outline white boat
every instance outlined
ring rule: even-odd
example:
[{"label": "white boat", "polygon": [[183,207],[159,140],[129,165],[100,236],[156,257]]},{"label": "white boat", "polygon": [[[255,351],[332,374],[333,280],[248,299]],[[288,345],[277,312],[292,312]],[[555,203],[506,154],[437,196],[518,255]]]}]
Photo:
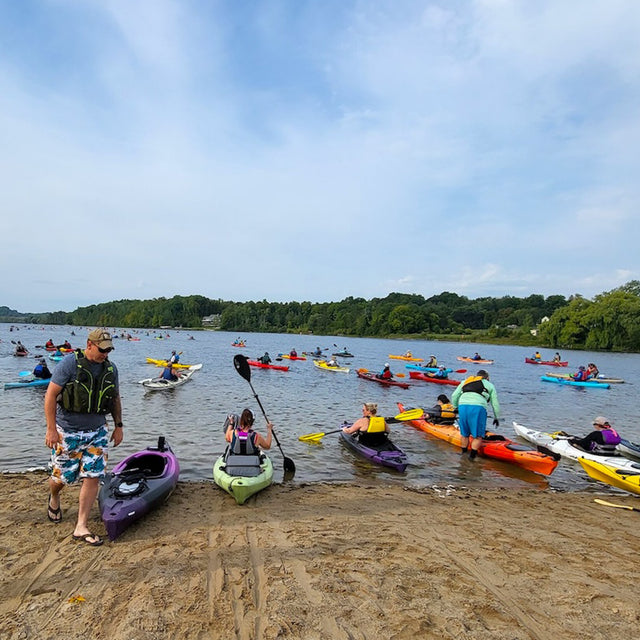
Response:
[{"label": "white boat", "polygon": [[201,369],[203,365],[199,364],[192,365],[186,370],[182,370],[178,380],[173,381],[162,378],[150,378],[139,381],[147,390],[165,390],[182,385],[189,381],[195,372]]},{"label": "white boat", "polygon": [[590,453],[572,445],[568,439],[569,436],[558,433],[554,433],[538,431],[519,424],[514,421],[513,426],[515,433],[522,438],[534,444],[543,446],[552,451],[566,458],[576,461],[581,458],[598,462],[620,469],[631,471],[640,471],[640,463],[634,461],[624,456],[601,455]]}]

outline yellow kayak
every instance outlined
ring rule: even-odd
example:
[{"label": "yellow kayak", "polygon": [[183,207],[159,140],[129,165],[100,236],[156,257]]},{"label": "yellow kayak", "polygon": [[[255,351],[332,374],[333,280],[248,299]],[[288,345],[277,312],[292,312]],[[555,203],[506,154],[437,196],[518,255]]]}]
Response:
[{"label": "yellow kayak", "polygon": [[407,361],[421,362],[425,360],[424,359],[401,355],[395,355],[389,354],[388,357],[392,359]]},{"label": "yellow kayak", "polygon": [[336,366],[329,366],[327,362],[323,360],[314,360],[313,363],[316,367],[327,371],[338,372],[349,373],[350,369],[348,367]]},{"label": "yellow kayak", "polygon": [[[147,357],[146,359],[147,363],[153,364],[159,367],[166,367],[168,362],[167,360],[152,359]],[[184,369],[188,369],[193,365],[178,363],[173,365],[175,368]]]},{"label": "yellow kayak", "polygon": [[583,458],[578,458],[578,460],[590,477],[596,480],[626,491],[640,495],[640,469],[635,473],[630,473],[612,466],[595,461]]}]

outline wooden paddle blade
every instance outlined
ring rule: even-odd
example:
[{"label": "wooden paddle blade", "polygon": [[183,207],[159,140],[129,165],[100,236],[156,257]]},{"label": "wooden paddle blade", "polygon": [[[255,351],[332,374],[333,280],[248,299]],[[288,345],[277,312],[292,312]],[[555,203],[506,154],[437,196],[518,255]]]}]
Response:
[{"label": "wooden paddle blade", "polygon": [[238,354],[233,357],[234,366],[239,374],[247,381],[250,382],[251,374],[250,367],[247,360],[246,355]]},{"label": "wooden paddle blade", "polygon": [[617,504],[608,502],[604,500],[595,498],[594,501],[597,503],[607,506],[616,508],[620,508],[628,510],[636,511],[640,511],[640,509],[638,508],[626,505]]},{"label": "wooden paddle blade", "polygon": [[394,415],[394,419],[401,421],[407,421],[419,419],[424,416],[424,410],[421,408],[416,408],[414,409],[410,409],[400,413],[395,416]]},{"label": "wooden paddle blade", "polygon": [[363,368],[358,369],[358,372],[361,373],[368,373],[369,371],[370,370]]}]

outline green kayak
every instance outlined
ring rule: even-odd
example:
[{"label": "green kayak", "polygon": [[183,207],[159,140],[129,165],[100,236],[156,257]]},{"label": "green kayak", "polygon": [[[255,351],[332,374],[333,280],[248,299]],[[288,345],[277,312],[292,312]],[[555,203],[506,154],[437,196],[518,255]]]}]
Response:
[{"label": "green kayak", "polygon": [[229,455],[225,453],[218,458],[213,467],[213,476],[215,483],[235,498],[237,504],[242,505],[251,496],[270,485],[273,480],[273,469],[272,462],[266,454],[256,455]]}]

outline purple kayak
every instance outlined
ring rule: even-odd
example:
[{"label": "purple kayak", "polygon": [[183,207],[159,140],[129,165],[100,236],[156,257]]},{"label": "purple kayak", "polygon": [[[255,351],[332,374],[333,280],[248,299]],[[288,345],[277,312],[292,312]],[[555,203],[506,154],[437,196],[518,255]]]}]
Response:
[{"label": "purple kayak", "polygon": [[160,437],[156,448],[151,447],[130,455],[115,466],[112,472],[106,474],[98,497],[101,516],[110,540],[115,540],[129,526],[166,501],[175,488],[180,470],[177,458],[166,443],[164,437]]},{"label": "purple kayak", "polygon": [[357,435],[347,434],[341,431],[340,436],[342,441],[346,446],[359,455],[373,462],[396,470],[400,472],[405,472],[408,462],[406,454],[388,439],[382,447],[378,448],[374,448],[363,445],[359,440]]}]

